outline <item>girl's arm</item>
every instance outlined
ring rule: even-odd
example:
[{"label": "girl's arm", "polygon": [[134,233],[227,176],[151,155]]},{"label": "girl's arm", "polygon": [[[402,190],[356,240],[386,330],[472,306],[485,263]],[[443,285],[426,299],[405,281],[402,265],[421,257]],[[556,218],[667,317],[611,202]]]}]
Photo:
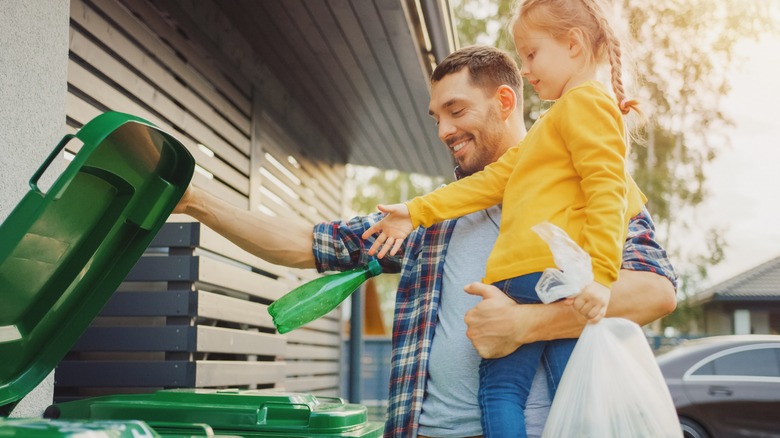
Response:
[{"label": "girl's arm", "polygon": [[612,285],[617,278],[620,265],[626,221],[628,183],[625,159],[627,150],[624,140],[624,129],[622,116],[612,98],[595,87],[583,87],[573,92],[559,103],[561,112],[557,118],[559,130],[572,158],[572,163],[581,180],[580,185],[585,197],[585,221],[581,236],[584,250],[591,256],[594,281],[583,289],[579,294],[567,300],[582,315],[596,323],[606,314]]},{"label": "girl's arm", "polygon": [[386,214],[385,218],[373,225],[362,235],[365,240],[375,234],[379,234],[369,250],[370,255],[376,254],[379,259],[383,258],[386,254],[395,255],[401,247],[405,238],[417,227],[421,225],[427,227],[445,220],[455,218],[487,208],[501,202],[505,185],[514,166],[519,152],[519,145],[510,149],[497,161],[487,166],[483,170],[434,191],[426,195],[419,196],[404,204],[379,205],[378,209]]},{"label": "girl's arm", "polygon": [[483,170],[442,187],[428,194],[414,198],[406,204],[409,211],[413,227],[422,226],[427,227],[445,220],[457,218],[496,205],[502,201],[505,186],[518,158],[521,144],[509,149],[499,160],[486,166]]},{"label": "girl's arm", "polygon": [[409,211],[405,204],[399,204],[383,205],[381,204],[377,206],[379,211],[385,214],[384,218],[371,226],[362,235],[363,240],[367,240],[374,234],[379,233],[369,250],[367,254],[372,255],[376,254],[379,259],[383,258],[389,251],[391,256],[395,256],[400,249],[404,239],[414,230],[409,213]]},{"label": "girl's arm", "polygon": [[581,187],[585,197],[585,222],[581,235],[583,248],[591,257],[595,281],[609,288],[618,276],[626,227],[628,184],[626,165],[626,149],[622,115],[611,97],[595,87],[583,87],[574,92],[564,101],[559,102],[561,113],[557,120],[559,130],[571,155],[574,168],[581,178]]}]

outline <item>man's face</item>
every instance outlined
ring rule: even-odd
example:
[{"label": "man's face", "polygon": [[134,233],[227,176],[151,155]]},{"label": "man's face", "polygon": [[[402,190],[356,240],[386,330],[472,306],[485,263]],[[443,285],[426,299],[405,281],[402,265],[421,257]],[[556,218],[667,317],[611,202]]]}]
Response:
[{"label": "man's face", "polygon": [[447,75],[439,81],[432,84],[429,112],[437,123],[439,137],[450,150],[465,176],[481,170],[487,165],[498,159],[506,149],[503,144],[504,130],[508,129],[502,120],[498,101],[493,92],[488,93],[469,82],[469,69],[465,68],[457,72]]}]

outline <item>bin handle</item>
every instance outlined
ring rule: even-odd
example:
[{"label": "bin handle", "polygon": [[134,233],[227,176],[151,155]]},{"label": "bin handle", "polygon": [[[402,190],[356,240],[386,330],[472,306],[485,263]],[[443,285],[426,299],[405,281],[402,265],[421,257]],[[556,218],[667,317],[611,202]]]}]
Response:
[{"label": "bin handle", "polygon": [[29,182],[30,187],[37,192],[42,192],[38,187],[38,181],[57,156],[64,148],[65,146],[71,139],[76,138],[76,135],[72,134],[66,134],[42,164],[33,175]]},{"label": "bin handle", "polygon": [[163,428],[172,429],[178,432],[182,432],[183,430],[201,431],[208,437],[212,437],[216,435],[213,429],[209,424],[203,423],[190,423],[186,424],[182,423],[159,421],[146,421],[147,424],[154,429],[159,428]]}]

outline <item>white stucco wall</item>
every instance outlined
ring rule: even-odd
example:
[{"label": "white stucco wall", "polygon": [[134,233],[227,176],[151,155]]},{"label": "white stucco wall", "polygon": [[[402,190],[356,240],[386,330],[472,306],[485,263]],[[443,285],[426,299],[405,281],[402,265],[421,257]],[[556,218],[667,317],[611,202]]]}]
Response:
[{"label": "white stucco wall", "polygon": [[[5,220],[18,202],[29,189],[28,180],[61,138],[65,121],[65,103],[67,88],[69,0],[0,0],[0,90],[0,221]],[[39,416],[52,401],[53,372],[43,383],[17,406],[12,415],[28,417]],[[57,160],[42,182],[51,181],[64,167],[63,160]]]}]

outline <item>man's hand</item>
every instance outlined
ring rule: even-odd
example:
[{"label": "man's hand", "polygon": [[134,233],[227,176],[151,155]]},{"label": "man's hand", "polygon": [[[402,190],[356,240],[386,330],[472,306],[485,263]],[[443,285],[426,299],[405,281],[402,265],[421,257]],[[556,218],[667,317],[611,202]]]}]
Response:
[{"label": "man's hand", "polygon": [[606,315],[608,303],[610,299],[610,289],[600,283],[593,282],[584,288],[576,295],[565,300],[576,310],[585,317],[592,323],[596,323]]},{"label": "man's hand", "polygon": [[[521,345],[539,341],[578,337],[588,321],[568,301],[560,301],[549,304],[518,304],[494,286],[477,283],[472,283],[466,287],[466,292],[485,298],[466,314],[465,321],[468,326],[467,335],[481,357],[488,359],[502,357],[509,354]],[[634,321],[641,325],[649,323],[672,312],[676,305],[675,291],[671,282],[663,276],[648,272],[621,270],[619,279],[613,285],[609,300],[609,317],[623,317]]]},{"label": "man's hand", "polygon": [[408,208],[404,203],[399,204],[383,205],[378,205],[378,210],[386,215],[384,218],[370,227],[363,233],[362,238],[367,239],[376,233],[380,233],[367,253],[370,255],[377,255],[378,258],[383,258],[389,251],[390,255],[396,255],[404,240],[413,230],[411,218]]},{"label": "man's hand", "polygon": [[475,282],[467,285],[463,290],[472,295],[481,296],[483,300],[467,312],[464,319],[468,327],[466,334],[471,341],[480,356],[484,358],[498,358],[506,356],[516,350],[522,344],[512,336],[517,333],[516,323],[524,318],[518,316],[518,312],[522,313],[525,306],[520,305],[495,286]]}]

